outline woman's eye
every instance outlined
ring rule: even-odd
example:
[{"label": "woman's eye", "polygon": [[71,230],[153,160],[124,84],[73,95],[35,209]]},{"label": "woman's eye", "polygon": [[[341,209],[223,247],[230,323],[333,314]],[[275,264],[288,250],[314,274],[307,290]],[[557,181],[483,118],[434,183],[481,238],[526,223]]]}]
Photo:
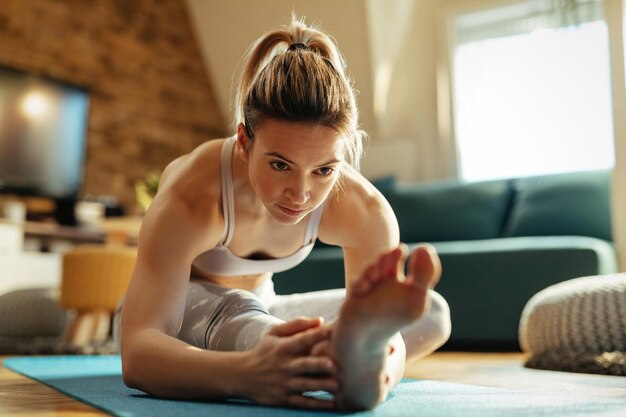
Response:
[{"label": "woman's eye", "polygon": [[333,168],[327,167],[323,167],[318,170],[318,171],[321,175],[326,176],[331,175],[333,172],[334,171]]},{"label": "woman's eye", "polygon": [[283,171],[287,169],[288,167],[288,166],[285,162],[279,161],[275,161],[270,164],[274,169],[275,169],[279,171]]}]

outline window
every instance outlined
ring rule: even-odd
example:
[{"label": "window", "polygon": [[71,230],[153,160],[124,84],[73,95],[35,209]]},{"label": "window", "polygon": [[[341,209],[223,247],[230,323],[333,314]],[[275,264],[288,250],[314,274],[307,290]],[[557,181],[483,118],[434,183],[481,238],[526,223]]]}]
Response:
[{"label": "window", "polygon": [[453,86],[456,136],[461,177],[467,181],[611,168],[614,162],[608,38],[607,26],[602,18],[601,0],[536,0],[460,16],[455,21],[456,39]]}]

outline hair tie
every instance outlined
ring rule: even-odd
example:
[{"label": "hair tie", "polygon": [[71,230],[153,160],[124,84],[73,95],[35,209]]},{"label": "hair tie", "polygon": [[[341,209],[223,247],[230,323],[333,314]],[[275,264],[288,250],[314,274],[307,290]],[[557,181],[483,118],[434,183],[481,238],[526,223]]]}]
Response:
[{"label": "hair tie", "polygon": [[289,46],[288,51],[295,51],[299,49],[308,49],[308,48],[305,44],[301,43],[294,43]]}]

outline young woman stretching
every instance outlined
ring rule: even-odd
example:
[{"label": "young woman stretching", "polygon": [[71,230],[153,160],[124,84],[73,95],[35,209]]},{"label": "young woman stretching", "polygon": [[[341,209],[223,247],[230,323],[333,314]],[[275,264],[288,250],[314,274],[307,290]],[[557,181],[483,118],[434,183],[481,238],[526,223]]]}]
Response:
[{"label": "young woman stretching", "polygon": [[[406,359],[428,355],[447,340],[450,331],[449,311],[445,300],[431,289],[439,279],[441,265],[433,248],[425,245],[416,249],[409,259],[409,274],[404,277],[405,246],[400,245],[397,221],[386,199],[356,170],[362,149],[354,94],[345,72],[344,63],[333,41],[325,34],[295,19],[287,29],[267,33],[254,43],[245,57],[236,103],[236,134],[230,138],[210,141],[168,165],[163,174],[157,195],[147,214],[140,233],[137,264],[124,301],[121,317],[121,348],[124,383],[158,397],[209,400],[244,398],[264,404],[323,409],[368,409],[381,402],[402,377]],[[282,296],[274,294],[271,275],[302,263],[317,240],[343,248],[346,289]],[[312,398],[304,393],[323,389],[334,394],[334,401]]]}]

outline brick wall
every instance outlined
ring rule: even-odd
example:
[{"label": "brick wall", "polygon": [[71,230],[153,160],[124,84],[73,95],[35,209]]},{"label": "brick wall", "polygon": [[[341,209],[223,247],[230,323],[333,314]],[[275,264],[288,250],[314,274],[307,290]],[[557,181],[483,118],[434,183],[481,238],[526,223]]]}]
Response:
[{"label": "brick wall", "polygon": [[0,64],[49,76],[80,85],[88,89],[90,94],[87,153],[83,194],[116,196],[128,211],[135,211],[134,182],[156,169],[161,169],[172,159],[189,151],[204,141],[224,135],[227,126],[220,112],[194,38],[183,0],[0,0]]}]

